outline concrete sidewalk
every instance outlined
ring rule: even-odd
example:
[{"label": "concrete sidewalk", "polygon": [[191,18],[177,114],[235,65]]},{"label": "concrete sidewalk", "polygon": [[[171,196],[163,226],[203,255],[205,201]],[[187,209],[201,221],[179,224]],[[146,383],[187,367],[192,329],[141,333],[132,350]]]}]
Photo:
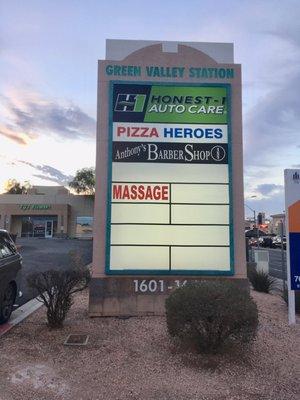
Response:
[{"label": "concrete sidewalk", "polygon": [[40,308],[43,304],[35,298],[31,300],[15,310],[12,314],[10,320],[6,323],[2,325],[0,325],[0,337],[6,333],[16,325],[22,321],[35,311]]}]

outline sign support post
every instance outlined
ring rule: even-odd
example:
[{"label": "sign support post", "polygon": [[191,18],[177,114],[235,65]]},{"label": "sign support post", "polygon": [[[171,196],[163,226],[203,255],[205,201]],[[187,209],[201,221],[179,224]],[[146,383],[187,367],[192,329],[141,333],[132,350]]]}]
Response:
[{"label": "sign support post", "polygon": [[289,228],[288,219],[289,221],[288,213],[288,209],[286,209],[286,228],[287,246],[286,250],[287,266],[287,279],[288,301],[288,319],[289,325],[292,325],[296,323],[295,316],[295,294],[294,290],[291,290],[291,281],[290,260],[290,253],[289,232]]}]

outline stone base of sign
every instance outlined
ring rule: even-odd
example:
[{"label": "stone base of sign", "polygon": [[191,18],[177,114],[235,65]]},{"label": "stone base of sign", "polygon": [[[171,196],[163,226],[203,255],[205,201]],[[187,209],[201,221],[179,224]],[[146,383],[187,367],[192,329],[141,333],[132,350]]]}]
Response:
[{"label": "stone base of sign", "polygon": [[[118,317],[141,316],[160,316],[165,314],[165,301],[169,294],[179,286],[186,282],[204,279],[223,279],[221,278],[215,278],[171,277],[164,277],[156,278],[146,277],[115,277],[93,278],[90,283],[89,312],[89,317]],[[249,282],[247,278],[240,279],[236,278],[231,280],[248,291],[249,289]]]}]

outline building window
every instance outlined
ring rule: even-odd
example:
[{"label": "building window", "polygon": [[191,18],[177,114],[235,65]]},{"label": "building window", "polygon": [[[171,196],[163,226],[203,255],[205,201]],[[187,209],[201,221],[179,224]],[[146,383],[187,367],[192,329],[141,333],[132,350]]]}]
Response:
[{"label": "building window", "polygon": [[[22,228],[21,237],[45,237],[48,235],[52,237],[57,234],[57,216],[45,216],[22,216]],[[50,226],[51,233],[48,228],[46,228]],[[48,223],[51,222],[51,224]]]},{"label": "building window", "polygon": [[81,216],[76,218],[76,237],[92,237],[93,231],[93,217]]}]

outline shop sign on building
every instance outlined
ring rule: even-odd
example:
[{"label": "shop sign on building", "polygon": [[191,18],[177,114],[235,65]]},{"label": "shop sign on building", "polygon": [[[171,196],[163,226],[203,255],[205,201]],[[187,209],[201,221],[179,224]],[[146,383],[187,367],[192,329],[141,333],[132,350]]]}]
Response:
[{"label": "shop sign on building", "polygon": [[19,206],[21,210],[46,210],[51,209],[51,205],[45,204],[22,204]]}]

